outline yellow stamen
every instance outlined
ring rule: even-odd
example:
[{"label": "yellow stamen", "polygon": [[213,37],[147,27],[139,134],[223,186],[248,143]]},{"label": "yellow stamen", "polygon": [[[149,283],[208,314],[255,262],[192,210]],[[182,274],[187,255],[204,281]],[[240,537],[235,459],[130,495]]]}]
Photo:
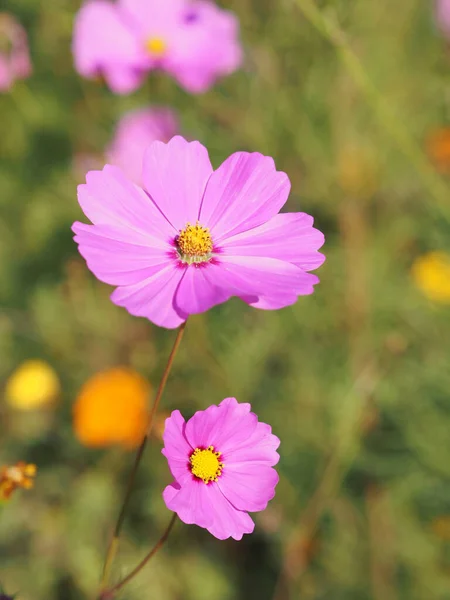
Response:
[{"label": "yellow stamen", "polygon": [[190,457],[191,471],[195,477],[202,479],[205,484],[210,482],[217,481],[218,477],[221,475],[223,467],[223,463],[218,460],[222,453],[215,451],[213,446],[210,446],[206,449],[196,448]]},{"label": "yellow stamen", "polygon": [[167,45],[163,38],[158,37],[154,37],[147,40],[146,45],[147,50],[153,57],[157,58],[161,57],[166,53]]},{"label": "yellow stamen", "polygon": [[204,227],[197,222],[195,226],[193,226],[188,223],[185,228],[181,231],[176,241],[180,257],[182,261],[190,264],[195,263],[199,263],[209,261],[211,257],[211,253],[213,249],[213,243],[209,229]]}]

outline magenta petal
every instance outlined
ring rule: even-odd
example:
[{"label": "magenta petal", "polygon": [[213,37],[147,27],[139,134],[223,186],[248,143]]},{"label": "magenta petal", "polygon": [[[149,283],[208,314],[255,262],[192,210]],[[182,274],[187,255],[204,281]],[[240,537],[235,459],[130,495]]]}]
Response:
[{"label": "magenta petal", "polygon": [[232,448],[227,449],[225,458],[227,466],[231,466],[235,464],[239,464],[243,462],[259,463],[270,467],[276,465],[280,459],[277,450],[280,444],[279,438],[273,434],[270,425],[259,422],[252,434],[240,444],[234,444]]},{"label": "magenta petal", "polygon": [[184,435],[184,431],[186,423],[180,412],[176,409],[165,422],[165,428],[163,437],[164,443],[163,454],[167,459],[172,475],[178,482],[183,481],[188,476],[192,478],[189,468],[189,457],[193,450],[187,441]]},{"label": "magenta petal", "polygon": [[177,513],[179,518],[186,524],[195,524],[201,527],[210,527],[214,522],[216,510],[211,501],[208,486],[190,476],[190,479],[185,479],[182,486],[176,482],[166,487],[163,493],[163,498],[166,504],[167,508]]},{"label": "magenta petal", "polygon": [[274,217],[285,203],[288,197],[290,189],[290,181],[285,173],[276,171],[273,159],[257,153],[238,152],[229,157],[213,174],[208,181],[200,212],[200,221],[211,228],[215,245],[220,244],[223,239],[255,227]]},{"label": "magenta petal", "polygon": [[173,305],[173,299],[184,271],[178,268],[176,264],[169,263],[167,266],[149,278],[144,280],[137,284],[117,288],[111,296],[111,300],[117,305],[125,307],[132,315],[146,317],[158,325],[167,328],[177,328],[188,316],[176,310]]},{"label": "magenta petal", "polygon": [[106,153],[108,162],[122,168],[125,174],[138,185],[142,185],[143,159],[145,151],[152,142],[157,140],[168,141],[180,130],[178,120],[175,112],[168,108],[152,107],[132,111],[124,115],[118,123],[114,137]]},{"label": "magenta petal", "polygon": [[222,474],[218,480],[217,484],[224,495],[235,508],[242,510],[253,512],[264,510],[267,506],[268,502],[275,496],[275,488],[279,480],[278,474],[274,469],[263,464],[242,462],[244,463],[229,465],[225,458],[225,465]]},{"label": "magenta petal", "polygon": [[313,292],[313,285],[319,281],[316,276],[305,272],[291,263],[272,258],[260,257],[220,256],[220,284],[233,290],[233,294],[244,298],[248,296],[267,297],[284,297],[307,294]]},{"label": "magenta petal", "polygon": [[150,235],[146,241],[144,236],[135,235],[132,230],[123,230],[105,225],[98,225],[94,226],[81,223],[75,223],[72,228],[76,234],[74,240],[79,246],[79,252],[85,259],[89,268],[99,280],[111,285],[130,285],[138,283],[159,271],[169,262],[168,253],[168,248],[161,248],[160,240],[154,240]]},{"label": "magenta petal", "polygon": [[175,305],[183,312],[189,314],[194,314],[203,312],[209,309],[213,306],[224,302],[229,299],[230,293],[223,289],[216,287],[211,279],[207,277],[208,271],[208,264],[204,267],[195,265],[191,265],[186,268],[186,272],[178,288],[175,300]]},{"label": "magenta petal", "polygon": [[180,136],[176,136],[166,144],[156,141],[151,144],[144,155],[143,181],[146,189],[161,212],[173,226],[177,232],[185,228],[187,223],[195,224],[198,218],[200,205],[207,182],[212,172],[212,168],[206,148],[198,142],[188,142]]},{"label": "magenta petal", "polygon": [[194,3],[185,5],[183,17],[180,21],[175,34],[171,38],[170,50],[165,61],[164,68],[173,75],[184,88],[193,93],[205,92],[218,77],[224,76],[232,73],[239,67],[242,61],[242,50],[239,41],[239,22],[235,15],[220,8],[211,2],[198,1]]},{"label": "magenta petal", "polygon": [[117,65],[110,66],[108,65],[102,68],[102,74],[105,80],[112,92],[123,95],[132,93],[141,86],[146,76],[146,73],[144,69],[125,67],[121,67]]},{"label": "magenta petal", "polygon": [[245,512],[236,509],[223,495],[218,485],[207,485],[211,501],[214,507],[214,519],[213,524],[207,527],[208,531],[218,539],[223,540],[230,537],[238,541],[242,539],[243,535],[252,533],[254,529],[254,523],[250,516]]},{"label": "magenta petal", "polygon": [[[262,310],[278,310],[295,304],[298,300],[298,294],[281,294],[283,295],[271,296],[260,296],[258,299],[253,296],[242,296],[241,299],[249,305]],[[311,286],[309,294],[313,292],[313,288]],[[315,283],[318,283],[319,279],[315,279]],[[305,293],[301,295],[309,295]]]},{"label": "magenta petal", "polygon": [[132,72],[142,63],[142,51],[133,33],[121,16],[116,6],[110,2],[99,0],[93,0],[84,5],[77,14],[74,26],[73,51],[76,68],[81,75],[90,78],[98,76],[108,69],[110,76],[114,69]]},{"label": "magenta petal", "polygon": [[176,232],[152,202],[145,192],[127,179],[119,168],[107,164],[102,171],[90,171],[86,176],[86,184],[78,185],[78,200],[85,215],[95,224],[111,225],[124,228],[128,227],[141,234],[150,234],[155,238],[161,240],[160,245],[167,245],[167,241],[173,239]]},{"label": "magenta petal", "polygon": [[279,259],[292,263],[306,271],[319,267],[325,260],[324,255],[316,251],[324,244],[324,235],[312,226],[314,218],[304,213],[287,213],[277,215],[265,223],[251,230],[233,236],[223,241],[222,250],[225,255],[244,256],[262,256]]},{"label": "magenta petal", "polygon": [[227,398],[218,406],[210,406],[204,411],[199,411],[186,423],[185,435],[192,447],[205,447],[212,445],[220,452],[225,453],[230,448],[241,443],[251,435],[256,427],[257,421],[256,415],[250,412],[250,405],[246,403],[238,403],[235,398]]}]

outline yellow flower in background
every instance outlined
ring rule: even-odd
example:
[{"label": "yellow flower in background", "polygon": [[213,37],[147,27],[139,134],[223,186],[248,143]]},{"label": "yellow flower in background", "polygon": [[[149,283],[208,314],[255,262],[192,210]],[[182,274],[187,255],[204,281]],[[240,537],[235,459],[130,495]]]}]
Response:
[{"label": "yellow flower in background", "polygon": [[131,369],[123,367],[116,367],[96,374],[85,383],[78,396],[74,408],[74,428],[76,436],[82,444],[92,447],[102,447],[114,444],[120,444],[130,449],[139,445],[143,438],[146,429],[148,417],[148,400],[151,388],[147,380]]},{"label": "yellow flower in background", "polygon": [[448,304],[450,304],[450,254],[442,252],[437,251],[430,252],[418,258],[414,263],[411,271],[413,279],[416,285],[422,292],[426,296],[433,301]]},{"label": "yellow flower in background", "polygon": [[13,466],[4,466],[0,468],[0,502],[9,500],[12,494],[19,488],[30,489],[34,486],[34,479],[37,469],[34,464],[27,464],[24,462],[19,462]]},{"label": "yellow flower in background", "polygon": [[28,360],[21,364],[11,375],[6,383],[5,392],[6,401],[13,407],[22,410],[31,410],[53,402],[60,392],[60,384],[59,379],[55,371],[46,362],[39,360]]}]

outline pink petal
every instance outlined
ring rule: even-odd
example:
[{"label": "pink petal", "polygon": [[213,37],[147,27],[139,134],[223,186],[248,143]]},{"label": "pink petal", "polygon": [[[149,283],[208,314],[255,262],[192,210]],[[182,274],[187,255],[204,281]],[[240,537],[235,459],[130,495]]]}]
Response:
[{"label": "pink petal", "polygon": [[319,267],[325,260],[324,255],[316,251],[324,244],[324,236],[320,231],[312,227],[313,218],[305,213],[288,213],[277,215],[265,223],[255,228],[228,238],[222,242],[222,250],[225,255],[244,256],[264,256],[283,260],[294,264],[306,271]]},{"label": "pink petal", "polygon": [[12,86],[14,79],[9,62],[2,56],[0,56],[0,92],[5,92],[9,90]]},{"label": "pink petal", "polygon": [[179,517],[184,523],[197,525],[208,529],[210,533],[219,539],[225,539],[232,537],[237,540],[242,539],[243,534],[252,532],[254,528],[254,523],[247,513],[235,509],[223,495],[217,484],[205,484],[192,479],[187,481],[181,486],[175,482],[165,488],[163,495],[167,508],[177,513]]},{"label": "pink petal", "polygon": [[137,234],[149,234],[153,236],[152,243],[159,239],[161,248],[166,246],[168,240],[173,240],[176,232],[152,202],[145,192],[127,179],[119,168],[107,164],[102,171],[90,171],[86,177],[86,184],[78,186],[78,199],[81,207],[86,216],[95,224],[110,225],[120,227],[128,227],[134,230]]},{"label": "pink petal", "polygon": [[144,155],[143,181],[146,189],[161,212],[177,231],[184,229],[187,223],[195,224],[198,218],[200,204],[208,179],[213,171],[206,148],[198,142],[188,142],[180,136],[176,136],[167,144],[157,141],[151,144]]},{"label": "pink petal", "polygon": [[230,256],[222,255],[217,270],[217,277],[223,287],[233,290],[233,294],[245,299],[250,296],[285,299],[290,297],[312,293],[314,284],[318,283],[318,278],[314,275],[305,272],[291,263],[271,258],[260,257]]},{"label": "pink petal", "polygon": [[213,306],[224,302],[229,299],[230,293],[223,289],[215,286],[213,281],[208,276],[208,266],[203,267],[201,266],[191,265],[186,268],[186,272],[178,288],[175,300],[175,304],[178,309],[185,313],[192,314],[200,313],[208,310]]},{"label": "pink petal", "polygon": [[97,76],[103,73],[105,68],[109,70],[107,74],[118,82],[118,76],[113,75],[112,71],[116,68],[120,71],[132,71],[138,68],[142,63],[142,51],[135,36],[113,3],[100,0],[93,0],[84,5],[77,14],[74,26],[73,51],[76,68],[80,74],[88,78]]},{"label": "pink petal", "polygon": [[142,185],[143,161],[145,150],[155,140],[166,142],[172,138],[180,129],[175,111],[165,108],[153,107],[135,110],[124,115],[119,122],[112,142],[107,150],[107,158],[110,163],[120,167],[129,178],[138,185]]},{"label": "pink petal", "polygon": [[153,275],[137,284],[117,288],[111,296],[111,300],[117,305],[125,307],[132,315],[146,317],[157,325],[168,328],[177,328],[188,316],[176,310],[173,304],[175,294],[184,271],[178,268],[176,264],[171,263]]},{"label": "pink petal", "polygon": [[132,93],[141,86],[146,76],[146,73],[144,69],[125,67],[121,67],[117,65],[109,66],[109,65],[102,68],[102,74],[108,86],[114,93],[123,95]]},{"label": "pink petal", "polygon": [[[241,296],[241,299],[249,305],[262,310],[278,310],[295,304],[298,300],[298,294],[282,294],[275,296],[260,296],[258,299],[253,296]],[[309,293],[313,293],[313,289],[312,287]],[[309,294],[301,294],[305,296]],[[318,282],[318,278],[316,282]]]},{"label": "pink petal", "polygon": [[287,200],[290,189],[290,181],[285,173],[276,171],[273,159],[257,153],[238,152],[229,157],[212,175],[207,184],[200,212],[199,220],[211,229],[215,245],[220,244],[225,238],[246,231],[264,223],[276,215]]},{"label": "pink petal", "polygon": [[244,440],[249,438],[256,427],[257,421],[256,415],[250,412],[250,405],[246,403],[238,403],[235,398],[227,398],[218,406],[210,406],[206,410],[196,412],[186,425],[185,434],[188,441],[193,448],[213,446],[218,451],[225,453],[230,449],[241,444]]},{"label": "pink petal", "polygon": [[177,32],[177,24],[182,13],[183,8],[186,4],[186,0],[118,0],[118,6],[121,13],[133,23],[133,27],[139,34],[141,38],[162,37],[167,42],[169,33]]},{"label": "pink petal", "polygon": [[173,74],[180,84],[193,94],[205,91],[213,84],[218,77],[224,76],[232,73],[239,67],[242,61],[242,51],[239,41],[239,23],[235,15],[218,7],[214,3],[199,1],[185,7],[183,18],[179,20],[177,28],[170,40],[170,50],[164,63],[164,69]]},{"label": "pink petal", "polygon": [[238,509],[253,512],[264,510],[267,506],[268,502],[275,496],[275,488],[279,480],[278,474],[274,469],[263,464],[253,463],[245,463],[228,465],[228,462],[224,462],[224,468],[217,482],[223,494],[234,507]]},{"label": "pink petal", "polygon": [[175,482],[165,488],[163,494],[163,498],[168,509],[174,511],[183,522],[187,524],[195,524],[201,527],[208,527],[213,524],[216,514],[215,508],[212,504],[208,488],[212,487],[205,484],[201,481],[195,480],[191,475],[189,479],[185,478],[182,486]]},{"label": "pink petal", "polygon": [[210,498],[215,510],[214,515],[214,520],[212,525],[207,527],[208,531],[218,539],[223,540],[231,537],[237,541],[241,540],[244,534],[249,534],[253,532],[255,526],[253,521],[249,515],[245,512],[237,510],[222,494],[218,485],[208,485]]},{"label": "pink petal", "polygon": [[184,481],[187,474],[191,479],[192,477],[189,467],[189,457],[193,450],[187,441],[184,435],[184,431],[186,423],[180,412],[176,409],[165,422],[165,427],[163,436],[164,446],[162,453],[166,457],[172,474],[177,482]]},{"label": "pink petal", "polygon": [[272,428],[267,424],[258,422],[253,434],[246,439],[240,444],[236,444],[224,454],[223,459],[226,463],[227,467],[245,462],[256,463],[260,463],[269,466],[273,466],[277,464],[279,460],[279,455],[277,451],[280,444],[279,438],[272,434]]},{"label": "pink petal", "polygon": [[169,246],[165,249],[160,247],[160,240],[154,240],[149,235],[147,240],[142,236],[134,234],[133,230],[125,230],[106,225],[88,225],[81,223],[75,223],[72,228],[76,234],[74,240],[79,246],[79,252],[85,259],[89,268],[99,280],[111,285],[132,285],[146,279],[162,269],[171,260],[168,256]]}]

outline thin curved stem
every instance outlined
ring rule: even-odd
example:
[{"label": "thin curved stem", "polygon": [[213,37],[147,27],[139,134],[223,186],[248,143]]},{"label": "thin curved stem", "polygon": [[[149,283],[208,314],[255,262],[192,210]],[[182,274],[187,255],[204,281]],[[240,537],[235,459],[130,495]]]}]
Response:
[{"label": "thin curved stem", "polygon": [[168,538],[173,528],[177,518],[177,514],[174,513],[165,531],[159,540],[151,550],[133,570],[123,579],[118,583],[103,592],[101,599],[112,598],[115,593],[120,590],[134,578],[147,564],[151,559],[160,549],[164,544]]},{"label": "thin curved stem", "polygon": [[354,82],[365,96],[381,124],[400,150],[409,160],[437,203],[431,207],[438,210],[449,221],[448,201],[449,191],[447,186],[431,166],[428,160],[409,132],[402,124],[395,112],[393,111],[367,73],[361,61],[350,45],[344,32],[335,20],[328,15],[323,13],[313,0],[292,0],[318,32],[334,46],[347,69]]},{"label": "thin curved stem", "polygon": [[187,320],[179,328],[156,394],[151,409],[147,429],[143,440],[137,451],[122,505],[111,542],[108,548],[103,571],[101,585],[101,589],[105,588],[108,582],[112,566],[118,547],[120,534],[128,507],[132,492],[137,472],[139,467],[153,427],[155,417],[176,355],[179,347],[186,327]]}]

